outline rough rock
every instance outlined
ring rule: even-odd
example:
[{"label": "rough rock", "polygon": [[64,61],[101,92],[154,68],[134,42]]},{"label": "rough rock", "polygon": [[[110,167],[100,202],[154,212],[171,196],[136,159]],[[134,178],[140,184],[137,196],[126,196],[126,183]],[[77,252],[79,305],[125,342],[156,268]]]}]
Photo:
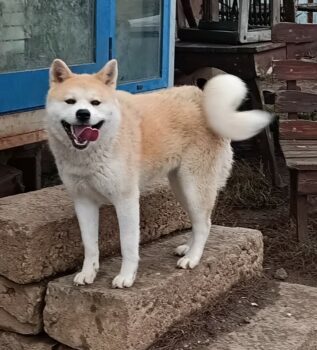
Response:
[{"label": "rough rock", "polygon": [[[18,283],[24,284],[42,280],[43,278],[73,269],[81,264],[83,257],[83,251],[78,224],[74,213],[73,204],[62,186],[59,186],[0,199],[0,275]],[[168,188],[161,186],[144,194],[141,198],[141,235],[144,242],[149,241],[174,231],[190,227],[187,217],[176,201]],[[119,252],[118,226],[114,208],[106,205],[101,211],[100,234],[100,246],[102,256],[112,255]]]},{"label": "rough rock", "polygon": [[44,326],[47,333],[56,340],[75,349],[112,350],[144,350],[159,336],[166,332],[173,323],[182,319],[187,315],[202,308],[205,304],[214,302],[233,285],[240,281],[259,274],[262,266],[263,251],[262,236],[260,232],[248,229],[213,226],[201,264],[193,270],[175,269],[177,258],[173,254],[173,249],[186,240],[184,234],[164,239],[144,247],[141,251],[140,269],[134,286],[129,289],[119,290],[111,288],[111,280],[119,272],[120,258],[111,258],[104,262],[94,284],[82,287],[74,287],[73,276],[68,276],[49,282],[44,313]]},{"label": "rough rock", "polygon": [[0,276],[0,329],[5,330],[12,331],[23,334],[37,334],[43,329],[42,313],[44,305],[44,299],[46,288],[46,283],[41,283],[26,285],[20,285],[10,281]]},{"label": "rough rock", "polygon": [[57,342],[44,335],[42,336],[25,336],[14,333],[8,332],[4,332],[0,331],[0,350],[56,350]]},{"label": "rough rock", "polygon": [[218,339],[203,350],[308,350],[317,350],[317,289],[315,288],[302,285],[290,284],[284,282],[280,282],[278,296],[272,303],[264,308],[259,310],[256,315],[251,318],[251,322],[247,325],[239,328],[231,333],[219,336]]},{"label": "rough rock", "polygon": [[286,270],[283,268],[279,268],[281,269],[277,269],[274,275],[274,278],[280,280],[284,281],[285,280],[288,278],[288,274]]}]

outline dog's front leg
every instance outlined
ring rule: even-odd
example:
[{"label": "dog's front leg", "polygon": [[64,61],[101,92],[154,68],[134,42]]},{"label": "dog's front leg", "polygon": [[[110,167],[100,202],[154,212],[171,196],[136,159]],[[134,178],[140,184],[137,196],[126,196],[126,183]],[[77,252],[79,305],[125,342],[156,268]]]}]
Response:
[{"label": "dog's front leg", "polygon": [[139,239],[140,235],[139,220],[139,194],[138,194],[116,201],[115,206],[119,223],[120,233],[120,238],[122,258],[122,263],[120,273],[113,279],[113,287],[120,288],[129,287],[133,285],[137,271],[139,259]]},{"label": "dog's front leg", "polygon": [[80,198],[76,198],[74,202],[75,206],[75,209],[79,223],[81,234],[82,239],[84,247],[84,261],[82,271],[75,276],[74,281],[75,285],[80,285],[89,284],[93,283],[99,268],[99,254],[98,241],[99,219],[99,207],[96,203],[91,200],[87,198],[82,197]]}]

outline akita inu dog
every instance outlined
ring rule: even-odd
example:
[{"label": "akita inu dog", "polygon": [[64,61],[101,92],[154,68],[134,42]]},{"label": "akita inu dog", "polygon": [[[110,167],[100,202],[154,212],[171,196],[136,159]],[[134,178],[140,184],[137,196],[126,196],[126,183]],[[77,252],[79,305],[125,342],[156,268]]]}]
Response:
[{"label": "akita inu dog", "polygon": [[225,184],[231,170],[233,157],[230,141],[249,139],[269,124],[271,116],[263,111],[252,111],[238,112],[237,109],[247,94],[246,86],[238,77],[230,75],[219,75],[208,82],[203,92],[192,86],[177,87],[147,94],[134,95],[116,90],[117,64],[115,60],[109,61],[101,71],[95,74],[74,74],[63,61],[57,59],[52,64],[50,71],[50,87],[47,99],[47,126],[50,146],[55,157],[60,176],[66,188],[73,199],[81,231],[85,255],[82,269],[73,280],[78,285],[93,283],[99,267],[98,237],[99,207],[104,203],[111,202],[115,207],[119,222],[122,257],[121,272],[113,279],[113,287],[131,287],[135,279],[139,260],[139,196],[142,189],[152,181],[160,177],[168,177],[171,187],[180,203],[187,212],[192,224],[192,235],[188,243],[176,248],[176,253],[181,256],[177,263],[180,268],[193,268],[200,262],[211,225],[211,214],[218,192]]}]

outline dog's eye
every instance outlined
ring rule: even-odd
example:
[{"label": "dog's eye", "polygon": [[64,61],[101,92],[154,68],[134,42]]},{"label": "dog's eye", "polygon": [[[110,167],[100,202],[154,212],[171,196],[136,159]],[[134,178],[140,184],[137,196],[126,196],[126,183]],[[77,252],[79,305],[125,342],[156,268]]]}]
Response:
[{"label": "dog's eye", "polygon": [[101,104],[101,102],[97,100],[92,100],[91,103],[93,106],[97,106]]},{"label": "dog's eye", "polygon": [[75,104],[76,102],[76,100],[74,99],[69,99],[65,100],[65,103],[70,104]]}]

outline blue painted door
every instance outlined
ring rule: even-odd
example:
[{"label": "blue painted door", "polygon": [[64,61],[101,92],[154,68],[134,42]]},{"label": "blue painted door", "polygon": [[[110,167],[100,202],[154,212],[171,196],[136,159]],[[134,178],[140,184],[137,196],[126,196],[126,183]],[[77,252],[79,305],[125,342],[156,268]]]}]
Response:
[{"label": "blue painted door", "polygon": [[12,112],[43,107],[48,86],[48,68],[52,60],[57,57],[63,59],[76,72],[96,72],[111,58],[117,58],[119,62],[119,88],[135,92],[142,92],[166,87],[168,83],[169,65],[170,19],[171,0],[80,0],[74,1],[52,0],[39,0],[35,2],[19,2],[8,0],[1,0],[0,5],[0,113],[4,114]]}]

